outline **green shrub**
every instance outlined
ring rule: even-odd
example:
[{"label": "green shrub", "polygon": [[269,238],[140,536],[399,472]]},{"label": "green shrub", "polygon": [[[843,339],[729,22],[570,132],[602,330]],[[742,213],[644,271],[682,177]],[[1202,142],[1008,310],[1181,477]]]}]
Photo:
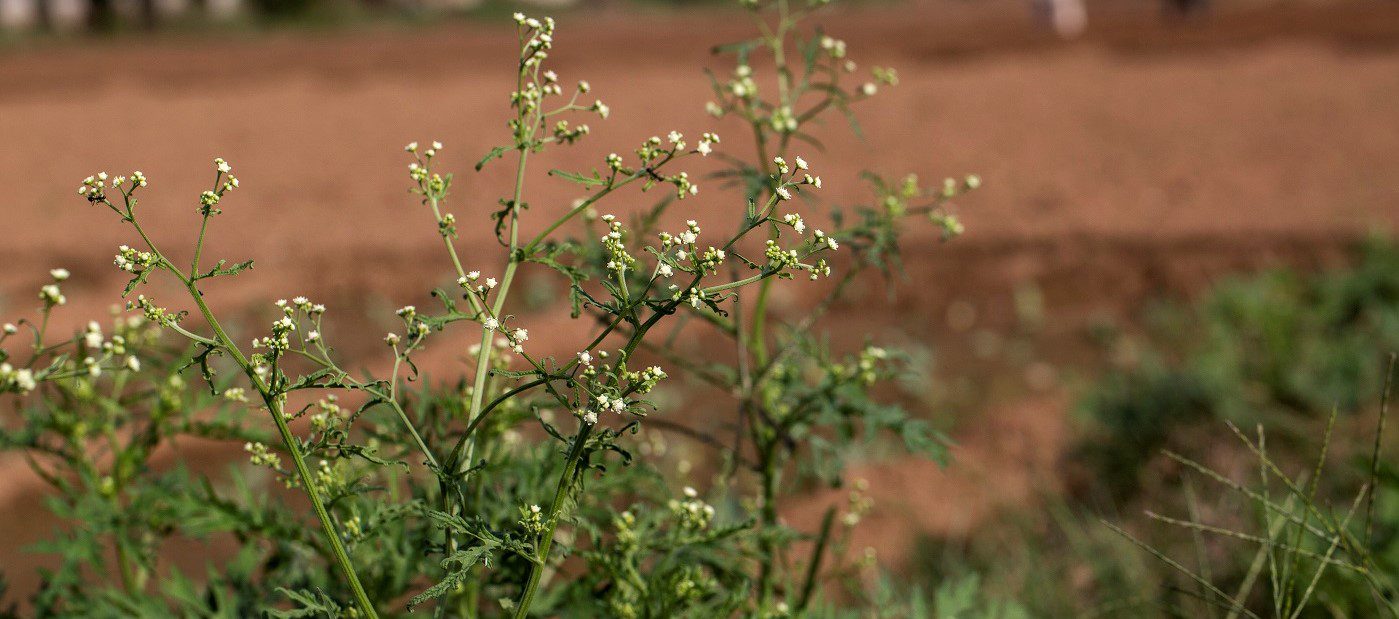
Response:
[{"label": "green shrub", "polygon": [[[327,339],[334,313],[304,296],[279,300],[268,330],[234,337],[202,292],[246,274],[253,261],[212,260],[203,248],[240,184],[228,162],[215,159],[216,181],[198,198],[199,233],[186,253],[156,246],[140,217],[158,199],[143,173],[93,175],[78,190],[96,214],[110,212],[133,236],[114,261],[131,278],[125,292],[131,314],[67,337],[50,331],[49,316],[64,303],[61,269],[41,292],[40,316],[5,327],[0,389],[15,406],[0,435],[2,447],[22,452],[55,491],[54,512],[72,525],[41,546],[61,559],[32,602],[37,615],[370,616],[430,611],[436,615],[775,616],[801,612],[822,599],[826,584],[856,578],[843,555],[830,552],[847,535],[830,510],[817,530],[795,530],[780,519],[781,499],[804,486],[840,483],[843,459],[865,441],[892,439],[923,455],[942,456],[943,440],[929,425],[874,395],[903,371],[903,356],[871,342],[855,350],[831,349],[819,320],[849,282],[897,260],[897,234],[912,216],[928,218],[949,237],[961,229],[946,204],[979,180],[947,181],[928,193],[915,180],[877,183],[873,206],[856,206],[828,218],[797,211],[824,183],[794,150],[826,111],[843,112],[897,81],[892,70],[874,68],[872,80],[855,83],[844,43],[801,25],[824,3],[797,7],[744,2],[762,26],[759,37],[719,48],[738,63],[730,76],[714,77],[709,113],[750,133],[759,157],[751,161],[723,154],[718,135],[651,137],[630,154],[600,156],[594,170],[549,170],[552,181],[575,184],[580,196],[572,205],[530,204],[532,154],[581,142],[592,130],[579,119],[610,114],[584,81],[566,87],[545,65],[556,36],[554,20],[516,16],[520,45],[516,91],[508,94],[510,134],[476,166],[511,164],[516,175],[489,222],[461,222],[451,213],[453,176],[439,169],[441,143],[406,147],[411,188],[442,239],[447,285],[434,291],[436,307],[398,309],[396,330],[382,337],[387,374],[352,371]],[[525,270],[552,279],[581,321],[550,339],[577,343],[563,359],[538,353],[509,293]],[[698,194],[700,179],[678,169],[713,153],[738,193],[730,221],[672,224],[667,209]],[[643,450],[658,432],[675,433],[719,452],[712,476],[680,491]],[[223,478],[153,465],[155,450],[174,445],[241,445],[252,462]],[[657,404],[671,371],[714,388],[700,423],[675,418]],[[414,358],[428,342],[459,349],[473,360],[460,377],[427,383]],[[767,306],[776,285],[820,286],[827,298],[792,316]],[[629,221],[599,209],[639,190],[663,194]],[[204,540],[205,567],[189,574],[165,558],[188,539]],[[463,224],[492,227],[501,247],[460,249],[456,232]],[[675,338],[698,333],[714,356],[676,353]],[[750,59],[775,67],[769,75],[755,74]]]},{"label": "green shrub", "polygon": [[1358,410],[1380,386],[1383,353],[1399,348],[1399,244],[1373,237],[1360,245],[1354,267],[1308,275],[1281,270],[1224,281],[1193,306],[1168,308],[1141,345],[1140,362],[1110,372],[1090,388],[1079,404],[1092,429],[1082,449],[1113,495],[1126,498],[1135,491],[1141,465],[1182,430],[1205,422],[1228,420],[1247,428],[1265,422],[1282,442],[1304,439],[1333,408],[1348,414]]}]

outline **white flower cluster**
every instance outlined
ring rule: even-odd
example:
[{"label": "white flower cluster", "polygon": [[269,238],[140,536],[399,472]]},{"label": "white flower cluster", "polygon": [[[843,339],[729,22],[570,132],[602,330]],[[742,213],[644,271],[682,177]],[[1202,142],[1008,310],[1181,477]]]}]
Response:
[{"label": "white flower cluster", "polygon": [[103,347],[104,339],[101,327],[96,321],[90,321],[81,335],[81,340],[86,348],[93,350],[99,350]]},{"label": "white flower cluster", "polygon": [[853,366],[847,370],[857,376],[861,382],[867,385],[872,385],[877,381],[880,364],[889,358],[888,352],[883,348],[875,346],[867,346],[858,356]]},{"label": "white flower cluster", "polygon": [[625,231],[621,223],[613,214],[601,215],[601,220],[607,224],[608,232],[600,239],[609,257],[606,268],[620,276],[633,267],[636,261],[634,257],[628,252],[624,244]]},{"label": "white flower cluster", "polygon": [[[88,354],[99,353],[107,357],[117,357],[127,354],[127,338],[119,333],[113,334],[110,339],[105,339],[100,325],[95,321],[89,321],[84,330],[80,333],[78,339]],[[127,355],[121,365],[132,371],[139,371],[141,367],[140,359],[133,355]],[[100,375],[100,368],[95,368],[96,361],[92,361],[93,357],[89,356],[85,361],[88,366],[88,372],[94,376]]]},{"label": "white flower cluster", "polygon": [[[511,330],[505,328],[494,318],[486,318],[483,328],[488,331],[500,330],[503,334],[504,338],[497,338],[496,343],[497,348],[508,349],[517,354],[523,354],[523,343],[529,339],[528,329],[518,328]],[[479,354],[479,344],[472,347],[472,350]]]},{"label": "white flower cluster", "polygon": [[[421,150],[417,142],[411,142],[403,149],[414,157],[408,166],[409,176],[417,185],[413,192],[421,195],[427,200],[440,200],[445,197],[451,178],[445,178],[432,170],[433,160],[445,146],[439,141],[433,141],[429,148]],[[451,213],[441,214],[438,222],[439,232],[445,236],[455,235],[455,217]]]},{"label": "white flower cluster", "polygon": [[574,143],[583,137],[590,133],[590,127],[586,124],[580,124],[575,127],[571,125],[567,119],[561,119],[554,124],[553,132],[553,136],[560,144],[570,144]]},{"label": "white flower cluster", "polygon": [[[422,152],[422,156],[428,159],[434,158],[440,151],[444,149],[444,145],[439,141],[432,141],[430,147]],[[418,142],[411,142],[405,146],[405,151],[415,155],[419,153],[419,146]]]},{"label": "white flower cluster", "polygon": [[498,284],[497,278],[491,277],[487,277],[482,280],[480,271],[470,271],[464,276],[458,278],[457,284],[464,289],[474,292],[480,300],[484,301],[492,290],[496,288]]},{"label": "white flower cluster", "polygon": [[806,227],[803,219],[801,215],[796,213],[789,213],[783,216],[783,222],[792,227],[795,232],[800,235],[804,235]]},{"label": "white flower cluster", "polygon": [[695,309],[701,308],[710,298],[709,294],[703,289],[697,289],[692,287],[682,292],[678,291],[673,294],[672,299],[678,301],[683,298]]},{"label": "white flower cluster", "polygon": [[518,523],[529,535],[539,535],[545,532],[546,528],[541,508],[538,504],[534,504],[527,506],[522,506],[520,509],[521,516]]},{"label": "white flower cluster", "polygon": [[[318,325],[321,317],[326,309],[324,305],[314,303],[302,295],[289,300],[279,299],[275,303],[283,315],[271,324],[271,335],[258,338],[253,338],[252,343],[253,348],[268,348],[274,357],[291,349],[291,335],[301,329],[299,316],[305,315],[314,325]],[[306,333],[304,342],[314,342],[320,339],[319,330],[313,329]]]},{"label": "white flower cluster", "polygon": [[526,68],[537,66],[548,56],[548,50],[552,48],[553,39],[556,23],[551,17],[545,17],[542,21],[536,18],[528,17],[522,13],[517,12],[513,14],[513,19],[522,30],[523,36],[528,37],[525,45],[526,57],[523,61]]},{"label": "white flower cluster", "polygon": [[683,490],[684,500],[671,499],[667,505],[673,516],[677,518],[682,528],[691,531],[700,531],[709,527],[715,515],[715,508],[698,497],[698,493],[694,488],[686,486]]},{"label": "white flower cluster", "polygon": [[138,295],[136,301],[127,301],[126,310],[140,310],[145,318],[152,323],[162,326],[168,326],[172,325],[176,322],[177,316],[166,309],[158,306],[152,299],[148,298],[144,295]]},{"label": "white flower cluster", "polygon": [[646,394],[653,390],[660,381],[668,377],[661,367],[653,365],[644,369],[639,372],[630,372],[625,375],[626,380],[630,382],[638,393]]},{"label": "white flower cluster", "polygon": [[[846,42],[824,34],[819,41],[820,48],[832,59],[844,59],[846,56]],[[851,62],[848,66],[848,71],[853,71],[855,66]]]},{"label": "white flower cluster", "polygon": [[275,470],[280,468],[281,464],[280,457],[269,449],[268,446],[260,442],[249,442],[244,445],[244,451],[250,454],[250,461],[254,466],[265,467]]},{"label": "white flower cluster", "polygon": [[128,196],[138,188],[145,188],[148,184],[147,177],[140,171],[134,171],[129,177],[120,175],[110,178],[106,172],[100,172],[83,180],[77,191],[79,196],[85,197],[89,202],[106,202],[106,189],[115,189],[124,195]]},{"label": "white flower cluster", "polygon": [[0,363],[0,392],[15,391],[21,393],[28,393],[37,388],[37,382],[34,372],[27,368],[14,369],[9,363]]},{"label": "white flower cluster", "polygon": [[710,132],[706,132],[702,134],[700,142],[695,151],[702,156],[706,156],[712,152],[712,145],[720,143],[720,139],[717,134]]},{"label": "white flower cluster", "polygon": [[799,126],[799,119],[790,106],[782,105],[773,110],[768,122],[774,131],[790,134],[796,132]]},{"label": "white flower cluster", "polygon": [[[695,273],[714,273],[727,257],[727,253],[722,249],[710,246],[701,252],[697,244],[701,228],[695,220],[687,220],[685,229],[678,234],[660,233],[662,261],[658,268],[658,275],[669,277],[673,274],[672,266],[667,260],[674,260],[674,264],[681,267],[683,271]],[[681,264],[688,262],[688,266]]]},{"label": "white flower cluster", "polygon": [[224,196],[238,187],[241,182],[231,173],[232,167],[228,162],[221,158],[215,158],[213,161],[217,174],[213,189],[202,192],[200,196],[200,205],[198,211],[201,215],[207,217],[221,213],[218,206]]},{"label": "white flower cluster", "polygon": [[757,84],[753,77],[752,67],[743,63],[734,68],[732,79],[727,85],[728,91],[734,96],[741,100],[750,101],[756,99],[759,93]]},{"label": "white flower cluster", "polygon": [[324,493],[330,495],[335,495],[344,487],[344,481],[340,474],[339,459],[334,464],[328,460],[323,459],[319,461],[318,467],[314,475],[314,482],[319,490]]},{"label": "white flower cluster", "polygon": [[854,481],[854,488],[848,496],[848,504],[846,513],[842,517],[842,524],[850,529],[857,526],[864,516],[873,509],[873,500],[868,496],[869,482],[862,478]]},{"label": "white flower cluster", "polygon": [[38,296],[44,303],[46,308],[49,308],[66,304],[66,297],[62,292],[58,284],[55,283],[42,286]]},{"label": "white flower cluster", "polygon": [[336,427],[341,423],[344,410],[338,404],[337,397],[332,394],[318,401],[315,406],[315,412],[311,413],[310,420],[313,430],[317,432],[323,432]]},{"label": "white flower cluster", "polygon": [[[665,141],[656,135],[648,138],[635,152],[640,159],[642,169],[654,169],[684,151],[687,145],[683,134],[677,131],[670,131]],[[686,172],[680,172],[660,179],[661,182],[674,186],[678,200],[699,193],[699,187],[691,180]],[[623,160],[613,152],[607,158],[607,166],[615,172],[632,174],[633,170],[623,167]],[[701,140],[701,147],[705,153],[712,150],[710,145],[718,141],[717,135],[707,132]],[[651,187],[649,181],[645,187]]]},{"label": "white flower cluster", "polygon": [[84,370],[90,377],[95,378],[99,377],[103,371],[100,362],[95,358],[90,356],[83,359],[82,363]]},{"label": "white flower cluster", "polygon": [[41,301],[43,301],[45,311],[57,306],[65,305],[67,300],[58,284],[70,278],[69,270],[60,268],[50,270],[50,274],[54,282],[41,287],[38,296]]},{"label": "white flower cluster", "polygon": [[604,392],[596,394],[593,399],[593,406],[589,411],[593,415],[589,418],[591,423],[596,423],[596,416],[597,412],[611,412],[620,414],[626,411],[628,404],[625,398],[617,395],[612,395]]},{"label": "white flower cluster", "polygon": [[406,332],[410,340],[410,347],[413,347],[420,343],[430,332],[430,327],[427,322],[423,320],[416,310],[416,306],[408,305],[396,310],[395,314],[404,322]]},{"label": "white flower cluster", "polygon": [[151,252],[137,250],[126,245],[121,245],[114,259],[114,264],[123,271],[130,273],[140,273],[150,268],[156,264],[156,256]]}]

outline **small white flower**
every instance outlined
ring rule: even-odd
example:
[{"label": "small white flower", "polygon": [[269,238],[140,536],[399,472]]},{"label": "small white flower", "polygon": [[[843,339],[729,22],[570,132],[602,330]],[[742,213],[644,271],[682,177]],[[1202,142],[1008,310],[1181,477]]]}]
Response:
[{"label": "small white flower", "polygon": [[673,275],[673,271],[672,267],[668,264],[663,263],[659,266],[658,271],[659,275],[665,277],[669,277]]},{"label": "small white flower", "polygon": [[696,151],[702,155],[702,156],[706,156],[712,152],[712,148],[708,142],[702,141],[697,147]]},{"label": "small white flower", "polygon": [[494,278],[487,278],[485,281],[485,286],[489,289],[494,289],[497,285],[497,280]]},{"label": "small white flower", "polygon": [[34,377],[32,370],[26,369],[20,369],[15,372],[14,377],[15,384],[24,392],[28,392],[32,391],[37,387],[37,383]]},{"label": "small white flower", "polygon": [[384,340],[387,344],[391,346],[395,346],[399,343],[401,338],[398,334],[390,332],[385,336]]},{"label": "small white flower", "polygon": [[582,351],[576,354],[580,362],[584,365],[591,365],[592,358],[591,354],[587,351]]},{"label": "small white flower", "polygon": [[18,327],[12,323],[5,323],[2,328],[4,334],[8,335],[12,335],[18,332]]},{"label": "small white flower", "polygon": [[103,342],[103,337],[100,326],[94,321],[90,321],[86,330],[83,336],[85,346],[90,349],[101,349]]},{"label": "small white flower", "polygon": [[54,306],[60,306],[66,304],[66,297],[63,295],[59,286],[55,284],[51,284],[41,287],[39,296],[47,305]]},{"label": "small white flower", "polygon": [[306,337],[308,342],[315,342],[320,339],[320,335],[319,331],[313,330],[307,333]]},{"label": "small white flower", "polygon": [[785,187],[778,187],[775,191],[778,196],[783,200],[792,200],[792,195],[789,190]]},{"label": "small white flower", "polygon": [[529,338],[527,330],[522,328],[517,328],[513,333],[513,338],[518,341],[527,341]]},{"label": "small white flower", "polygon": [[140,359],[134,356],[128,356],[125,360],[125,366],[129,369],[134,372],[139,372],[141,368],[141,364]]},{"label": "small white flower", "polygon": [[797,169],[801,170],[805,170],[809,169],[808,164],[801,156],[795,157],[795,162]]},{"label": "small white flower", "polygon": [[487,331],[494,331],[500,326],[499,322],[496,318],[492,317],[488,317],[483,323],[483,328]]},{"label": "small white flower", "polygon": [[60,268],[50,270],[50,275],[55,281],[59,282],[67,280],[70,276],[70,272],[66,269]]}]

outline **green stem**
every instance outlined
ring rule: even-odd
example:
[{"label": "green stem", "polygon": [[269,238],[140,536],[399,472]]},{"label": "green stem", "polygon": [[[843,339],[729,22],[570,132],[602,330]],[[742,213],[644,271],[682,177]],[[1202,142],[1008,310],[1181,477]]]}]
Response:
[{"label": "green stem", "polygon": [[201,226],[196,241],[193,258],[191,263],[190,272],[190,277],[197,277],[202,254],[203,247],[210,215],[206,213],[202,216]]},{"label": "green stem", "polygon": [[[516,251],[518,242],[518,216],[529,152],[528,147],[521,147],[511,205],[511,235],[508,260],[492,310],[492,315],[499,316],[502,311],[518,265],[519,258]],[[482,410],[484,396],[491,358],[493,351],[492,341],[494,334],[492,330],[483,329],[474,380],[470,411],[467,419],[468,423],[473,422]],[[475,439],[470,439],[467,444],[465,456],[458,464],[458,471],[474,459]]]},{"label": "green stem", "polygon": [[[776,497],[780,467],[777,462],[777,442],[774,438],[763,449],[761,476],[762,486],[761,522],[764,529],[776,526],[777,520]],[[758,582],[759,596],[759,609],[765,608],[772,596],[775,555],[777,551],[776,543],[769,531],[765,531],[761,543],[760,573]],[[760,416],[754,414],[755,424],[759,423]]]},{"label": "green stem", "polygon": [[758,296],[754,305],[751,331],[748,337],[750,347],[752,348],[757,366],[761,367],[767,363],[768,355],[765,332],[767,313],[767,306],[771,288],[772,280],[764,280],[760,286]]},{"label": "green stem", "polygon": [[805,580],[796,609],[798,615],[807,608],[814,592],[822,560],[829,541],[835,514],[835,506],[830,506],[825,512],[816,543],[808,568]]},{"label": "green stem", "polygon": [[230,354],[261,395],[274,421],[284,445],[291,456],[301,482],[319,520],[339,567],[351,588],[357,603],[368,618],[377,619],[377,612],[368,597],[319,494],[312,474],[307,466],[298,441],[290,431],[281,406],[268,387],[256,373],[248,360],[223,329],[204,300],[203,295],[196,287],[193,278],[183,273],[161,253],[137,221],[128,205],[126,218],[166,269],[176,276],[184,286],[214,334],[219,345]]},{"label": "green stem", "polygon": [[546,530],[542,537],[536,559],[532,564],[529,578],[516,607],[515,618],[521,619],[527,616],[544,570],[547,569],[553,538],[559,519],[559,515],[568,491],[572,485],[572,480],[592,426],[584,423],[574,441],[562,474],[559,480],[549,513]]},{"label": "green stem", "polygon": [[768,278],[777,272],[765,270],[758,274],[742,279],[723,284],[710,287],[702,290],[707,294],[738,288]]},{"label": "green stem", "polygon": [[349,584],[358,605],[367,618],[377,619],[377,612],[364,589],[356,571],[321,497],[315,486],[314,476],[307,465],[298,440],[292,433],[285,418],[282,405],[271,392],[269,387],[257,374],[251,364],[223,329],[203,299],[202,295],[190,280],[177,273],[184,282],[190,295],[223,348],[228,351],[259,392],[273,419],[281,439],[292,459],[299,478],[312,505],[343,576]]}]

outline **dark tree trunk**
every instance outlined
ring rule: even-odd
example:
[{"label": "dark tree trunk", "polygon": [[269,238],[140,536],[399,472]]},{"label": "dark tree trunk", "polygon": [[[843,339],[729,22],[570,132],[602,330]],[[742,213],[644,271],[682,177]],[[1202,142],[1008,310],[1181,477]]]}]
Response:
[{"label": "dark tree trunk", "polygon": [[37,29],[44,32],[52,31],[54,26],[53,11],[50,0],[35,0],[36,17],[35,22]]},{"label": "dark tree trunk", "polygon": [[89,30],[93,32],[108,32],[114,29],[116,24],[116,16],[112,0],[90,0],[87,21]]},{"label": "dark tree trunk", "polygon": [[151,30],[155,28],[158,23],[159,14],[157,13],[156,0],[140,0],[140,15],[141,25],[144,29]]}]

